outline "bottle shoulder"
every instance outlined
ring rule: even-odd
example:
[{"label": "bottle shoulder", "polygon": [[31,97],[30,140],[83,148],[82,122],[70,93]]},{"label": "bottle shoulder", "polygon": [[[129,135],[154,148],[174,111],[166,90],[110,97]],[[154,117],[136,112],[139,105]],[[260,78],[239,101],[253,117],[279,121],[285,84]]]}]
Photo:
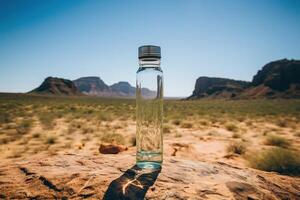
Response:
[{"label": "bottle shoulder", "polygon": [[137,73],[142,72],[146,72],[155,71],[163,73],[162,69],[160,68],[162,67],[144,67],[140,66],[137,71]]}]

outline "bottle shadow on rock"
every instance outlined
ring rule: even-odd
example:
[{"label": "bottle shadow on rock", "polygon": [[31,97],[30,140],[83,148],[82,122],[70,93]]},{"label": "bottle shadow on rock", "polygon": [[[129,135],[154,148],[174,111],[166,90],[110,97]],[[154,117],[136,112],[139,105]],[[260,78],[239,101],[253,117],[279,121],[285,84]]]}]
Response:
[{"label": "bottle shadow on rock", "polygon": [[137,200],[144,199],[145,195],[149,188],[153,185],[161,171],[161,168],[153,170],[147,169],[142,169],[135,165],[129,169],[127,169],[123,175],[116,179],[111,182],[109,186],[104,195],[103,200],[124,200]]}]

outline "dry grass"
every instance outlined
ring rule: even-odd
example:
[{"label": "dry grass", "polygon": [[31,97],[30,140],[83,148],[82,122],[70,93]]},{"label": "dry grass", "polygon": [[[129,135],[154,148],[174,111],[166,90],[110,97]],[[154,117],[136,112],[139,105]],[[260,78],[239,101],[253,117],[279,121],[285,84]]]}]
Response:
[{"label": "dry grass", "polygon": [[240,141],[236,141],[238,142],[234,142],[228,145],[227,148],[227,152],[230,153],[238,154],[240,155],[246,153],[247,147],[245,143]]},{"label": "dry grass", "polygon": [[296,132],[294,135],[294,136],[299,137],[300,137],[300,132]]},{"label": "dry grass", "polygon": [[24,134],[28,133],[32,126],[33,122],[33,120],[31,119],[24,119],[18,124],[17,125],[16,129],[19,134]]},{"label": "dry grass", "polygon": [[41,134],[39,133],[35,133],[31,136],[34,138],[40,138]]},{"label": "dry grass", "polygon": [[48,136],[46,139],[46,144],[47,144],[51,145],[56,143],[57,139],[55,136]]},{"label": "dry grass", "polygon": [[181,123],[180,127],[183,128],[187,128],[188,129],[193,127],[193,123],[189,122],[184,122],[182,123]]},{"label": "dry grass", "polygon": [[[15,95],[0,94],[0,158],[5,158],[9,155],[13,157],[27,157],[42,151],[55,153],[67,149],[82,149],[98,154],[99,143],[104,142],[122,144],[129,146],[135,146],[135,99],[127,99],[98,98],[88,97],[44,97],[25,95]],[[300,134],[299,130],[300,114],[300,100],[238,100],[234,101],[212,100],[190,101],[164,100],[164,123],[163,127],[164,137],[167,145],[175,141],[194,143],[204,143],[214,151],[215,145],[226,145],[226,141],[235,141],[224,147],[231,154],[248,154],[247,148],[248,142],[255,142],[254,149],[268,148],[258,141],[265,139],[269,145],[281,146],[286,148],[293,144],[292,149],[300,149],[298,138]],[[238,158],[230,160],[239,164],[245,164],[244,156]],[[276,138],[268,139],[268,135],[284,133],[280,139]],[[194,153],[203,153],[204,157],[206,149],[196,148]],[[224,152],[216,151],[216,159],[223,157]],[[282,140],[284,135],[295,140]],[[183,152],[181,156],[185,156],[189,153]],[[132,147],[128,151],[135,151]]]},{"label": "dry grass", "polygon": [[280,120],[279,118],[276,122],[276,125],[280,127],[284,127],[283,128],[288,126],[288,121],[285,119],[280,118]]},{"label": "dry grass", "polygon": [[256,153],[255,156],[250,157],[249,160],[250,166],[264,171],[272,171],[288,175],[300,175],[300,161],[299,152],[293,152],[293,151],[277,147],[262,152]]},{"label": "dry grass", "polygon": [[284,148],[288,148],[290,146],[290,142],[288,140],[281,136],[275,135],[268,135],[264,143],[265,145],[276,146]]},{"label": "dry grass", "polygon": [[125,144],[125,137],[123,135],[113,132],[105,132],[100,135],[100,139],[102,142],[109,143],[121,144]]},{"label": "dry grass", "polygon": [[235,132],[235,133],[232,134],[232,138],[236,138],[234,139],[238,138],[241,138],[241,135],[240,134]]},{"label": "dry grass", "polygon": [[235,124],[229,123],[230,124],[226,124],[225,127],[228,131],[234,132],[238,131],[238,128]]},{"label": "dry grass", "polygon": [[170,125],[166,124],[164,124],[163,127],[163,133],[166,134],[171,133],[171,131],[172,127]]},{"label": "dry grass", "polygon": [[173,124],[177,126],[179,126],[181,124],[181,120],[177,119],[176,119],[172,121],[172,125]]},{"label": "dry grass", "polygon": [[49,112],[40,112],[38,115],[39,120],[45,129],[52,129],[54,125],[54,120],[55,120],[57,116],[56,117],[53,113]]},{"label": "dry grass", "polygon": [[182,137],[182,134],[178,132],[176,132],[174,136],[176,137],[174,138],[178,138]]}]

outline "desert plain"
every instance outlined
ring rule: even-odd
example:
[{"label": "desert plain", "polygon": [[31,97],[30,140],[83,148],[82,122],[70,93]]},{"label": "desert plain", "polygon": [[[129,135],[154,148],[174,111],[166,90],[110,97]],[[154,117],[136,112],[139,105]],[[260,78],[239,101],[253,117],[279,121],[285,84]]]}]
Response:
[{"label": "desert plain", "polygon": [[[156,182],[151,183],[143,193],[135,198],[158,199],[287,199],[300,199],[300,193],[300,153],[300,100],[284,99],[234,100],[178,100],[164,100],[164,164]],[[109,185],[119,176],[135,164],[135,99],[129,99],[89,97],[82,96],[76,97],[62,97],[1,93],[0,98],[0,198],[10,199],[13,193],[17,197],[47,199],[49,194],[54,198],[89,198],[94,199],[107,198]],[[233,189],[235,182],[230,183],[230,179],[235,180],[238,176],[242,177],[240,184],[256,179],[260,176],[270,178],[270,182],[278,180],[277,189],[281,192],[275,192],[269,188],[255,188],[248,191],[249,187],[255,187],[254,182],[249,186],[237,185],[237,188],[242,187],[241,191]],[[72,176],[72,172],[81,176],[84,171],[88,171],[85,175],[89,177],[78,182],[73,192],[67,192],[54,184],[56,181],[63,188],[71,182],[64,179],[55,180],[55,172],[64,172],[66,176]],[[203,178],[201,184],[207,183],[206,187],[215,189],[197,189],[197,184],[201,179],[185,182],[185,177],[181,175],[188,168],[191,172],[187,174],[193,179],[200,173],[206,178],[205,171],[208,167],[221,170],[230,167],[229,171],[225,169],[223,179],[218,177],[210,170],[206,171],[209,180]],[[103,154],[98,151],[101,144],[111,144],[122,147],[123,151],[116,154]],[[80,159],[76,164],[87,169],[77,168],[72,169],[55,167],[57,162],[72,163],[71,159]],[[97,175],[97,169],[100,170],[98,179],[104,181],[98,189],[92,189],[88,187],[91,182],[90,178]],[[13,183],[17,176],[23,176],[21,185],[15,185],[24,193],[14,193]],[[29,186],[36,186],[36,182],[30,183],[38,177],[39,182],[49,187],[37,191]],[[35,165],[43,160],[53,167],[50,171],[40,171],[42,164]],[[180,186],[179,193],[167,193],[171,183]],[[90,191],[97,191],[83,195],[79,195],[86,187]],[[93,165],[88,164],[87,160],[95,161]],[[140,186],[130,182],[135,187],[140,188]],[[16,172],[16,168],[19,175],[12,177]],[[89,170],[94,173],[91,177]],[[253,175],[246,175],[242,173],[249,173]],[[32,172],[35,168],[39,171]],[[222,182],[222,187],[217,185]],[[222,179],[226,180],[223,185]]]}]

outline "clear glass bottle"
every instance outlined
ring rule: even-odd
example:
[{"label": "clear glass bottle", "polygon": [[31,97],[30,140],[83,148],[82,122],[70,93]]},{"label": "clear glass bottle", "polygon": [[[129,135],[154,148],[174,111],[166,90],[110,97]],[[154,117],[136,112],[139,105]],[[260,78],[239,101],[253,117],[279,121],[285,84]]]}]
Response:
[{"label": "clear glass bottle", "polygon": [[136,155],[137,166],[141,168],[148,168],[155,169],[160,168],[163,160],[163,134],[162,130],[163,116],[163,73],[160,67],[160,60],[161,58],[160,47],[156,46],[148,45],[139,47],[139,68],[136,75],[136,115],[137,120],[136,139],[137,154]]}]

